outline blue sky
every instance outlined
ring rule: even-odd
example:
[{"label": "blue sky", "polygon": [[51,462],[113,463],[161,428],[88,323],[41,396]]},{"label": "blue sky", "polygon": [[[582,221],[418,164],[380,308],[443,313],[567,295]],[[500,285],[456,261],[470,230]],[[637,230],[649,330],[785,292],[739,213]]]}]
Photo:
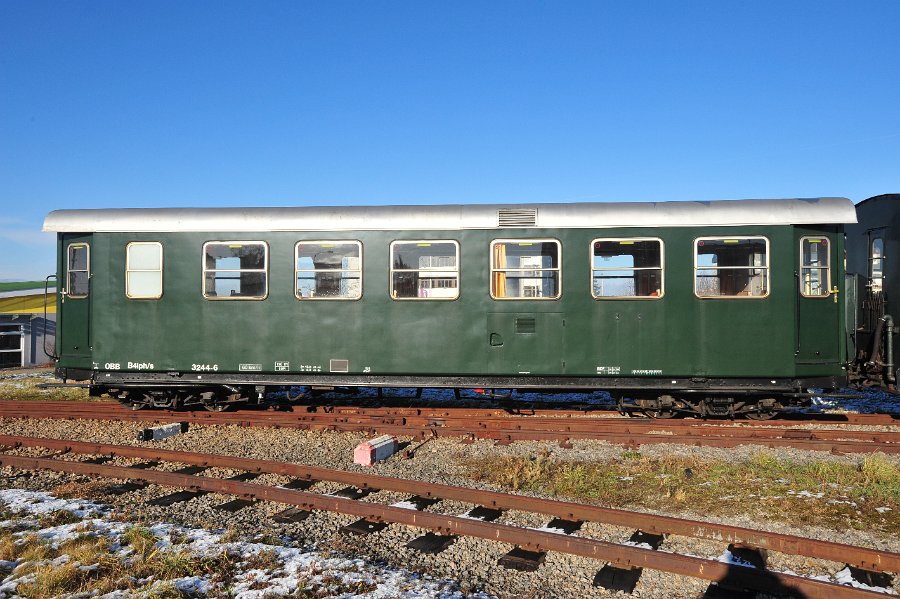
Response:
[{"label": "blue sky", "polygon": [[67,1],[4,0],[0,5],[0,271],[0,279],[41,278],[55,269],[53,235],[39,233],[44,213],[57,208],[675,200],[843,196],[856,200],[900,189],[900,1],[525,2],[387,2]]}]

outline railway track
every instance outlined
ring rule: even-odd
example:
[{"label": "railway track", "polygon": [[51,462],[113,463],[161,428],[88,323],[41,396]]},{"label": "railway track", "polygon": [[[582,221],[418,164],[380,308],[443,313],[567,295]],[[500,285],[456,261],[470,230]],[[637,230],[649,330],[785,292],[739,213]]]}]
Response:
[{"label": "railway track", "polygon": [[[317,509],[360,517],[343,531],[367,535],[396,523],[432,532],[411,542],[409,546],[436,553],[462,535],[512,544],[517,548],[498,561],[525,569],[529,560],[537,568],[545,552],[554,551],[595,559],[606,564],[598,573],[597,581],[631,579],[635,584],[643,568],[703,579],[731,589],[746,589],[771,593],[794,593],[800,596],[879,597],[882,593],[765,569],[765,556],[756,568],[660,550],[667,534],[722,541],[732,551],[765,550],[842,563],[871,572],[900,572],[900,554],[746,528],[454,486],[313,467],[268,460],[99,443],[0,435],[0,466],[29,470],[44,470],[127,481],[132,485],[151,484],[190,490],[176,495],[188,500],[201,494],[220,493],[240,498],[219,507],[238,510],[255,501],[271,501],[291,506],[280,517],[300,519]],[[635,529],[632,539],[641,539],[647,546],[599,540],[575,534],[584,522],[597,522]],[[532,529],[496,522],[505,510],[530,512],[553,518],[545,529]],[[358,500],[365,495],[382,490],[412,495],[405,507]],[[356,492],[347,497],[314,493],[311,486],[325,481],[350,485]],[[293,478],[292,484],[281,487],[247,482],[264,472]],[[475,506],[463,516],[440,513],[440,500],[461,501]],[[243,471],[241,475],[225,479],[201,475],[203,469],[212,467]],[[189,473],[154,470],[162,463],[185,464],[195,468]],[[150,460],[129,466],[107,464],[114,459]],[[53,452],[48,456],[21,455],[36,450]],[[168,497],[155,499],[168,506],[176,502]]]},{"label": "railway track", "polygon": [[[186,422],[202,424],[297,428],[303,429],[390,434],[423,438],[438,436],[490,439],[503,443],[518,441],[557,441],[564,445],[575,439],[602,440],[631,447],[649,444],[671,443],[729,448],[747,444],[847,453],[865,453],[878,451],[893,454],[900,453],[900,430],[855,430],[844,426],[865,424],[900,428],[900,420],[890,415],[847,415],[845,420],[795,420],[756,422],[749,421],[657,420],[642,418],[587,416],[581,411],[520,411],[516,413],[496,409],[438,408],[384,408],[295,406],[289,411],[272,411],[247,409],[231,412],[179,411],[153,410],[133,411],[115,402],[26,402],[4,401],[0,403],[0,417],[115,420],[148,423]],[[821,425],[814,429],[800,427],[808,424]]]}]

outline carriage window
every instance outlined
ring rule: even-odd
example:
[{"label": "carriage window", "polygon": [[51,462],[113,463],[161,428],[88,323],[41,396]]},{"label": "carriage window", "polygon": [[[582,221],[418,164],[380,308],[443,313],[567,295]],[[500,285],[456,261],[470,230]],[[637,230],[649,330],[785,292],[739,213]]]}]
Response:
[{"label": "carriage window", "polygon": [[560,243],[555,240],[494,240],[491,245],[491,297],[495,299],[556,299],[560,297]]},{"label": "carriage window", "polygon": [[89,245],[85,243],[73,243],[68,246],[67,253],[67,297],[78,299],[87,297],[89,293],[90,265],[90,254]]},{"label": "carriage window", "polygon": [[767,296],[769,291],[768,272],[768,240],[763,237],[733,237],[729,238],[704,238],[696,240],[695,251],[695,294],[702,298],[728,297],[749,298],[761,298]]},{"label": "carriage window", "polygon": [[0,368],[19,367],[24,366],[23,342],[23,325],[0,325]]},{"label": "carriage window", "polygon": [[162,244],[158,242],[131,242],[126,247],[126,297],[133,299],[157,299],[161,297],[163,292],[162,275],[162,263],[163,253]]},{"label": "carriage window", "polygon": [[396,241],[391,244],[391,298],[396,299],[426,299],[451,300],[459,297],[459,243],[451,240],[424,240],[422,241]]},{"label": "carriage window", "polygon": [[870,245],[869,266],[871,285],[871,291],[875,292],[879,292],[883,290],[884,269],[884,242],[882,237],[872,237]]},{"label": "carriage window", "polygon": [[663,291],[662,243],[660,239],[595,239],[592,243],[592,294],[594,298],[660,298]]},{"label": "carriage window", "polygon": [[297,243],[295,251],[295,265],[296,283],[295,294],[298,299],[349,300],[359,299],[362,293],[361,270],[362,244],[358,241],[302,241]]},{"label": "carriage window", "polygon": [[830,255],[828,238],[803,237],[801,241],[801,294],[806,297],[829,297],[830,283]]},{"label": "carriage window", "polygon": [[203,273],[204,277],[204,297],[211,299],[264,299],[267,295],[267,245],[263,242],[241,242],[208,242],[203,245],[204,257]]}]

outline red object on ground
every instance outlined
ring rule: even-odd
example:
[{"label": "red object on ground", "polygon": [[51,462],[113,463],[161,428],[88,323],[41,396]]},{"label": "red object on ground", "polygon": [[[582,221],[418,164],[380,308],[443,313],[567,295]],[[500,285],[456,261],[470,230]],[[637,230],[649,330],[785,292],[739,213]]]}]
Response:
[{"label": "red object on ground", "polygon": [[354,463],[366,466],[372,466],[374,462],[383,460],[389,457],[398,451],[399,447],[396,437],[389,435],[384,435],[360,444],[354,449]]}]

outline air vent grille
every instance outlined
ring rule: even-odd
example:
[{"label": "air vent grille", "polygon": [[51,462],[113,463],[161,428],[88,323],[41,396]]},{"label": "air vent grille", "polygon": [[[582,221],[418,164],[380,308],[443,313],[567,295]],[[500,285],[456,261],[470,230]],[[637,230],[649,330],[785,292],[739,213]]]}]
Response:
[{"label": "air vent grille", "polygon": [[537,210],[533,208],[501,208],[498,212],[498,223],[500,227],[520,227],[535,226]]},{"label": "air vent grille", "polygon": [[527,317],[523,318],[515,318],[515,331],[519,334],[534,334],[536,330],[536,322],[534,317]]}]

